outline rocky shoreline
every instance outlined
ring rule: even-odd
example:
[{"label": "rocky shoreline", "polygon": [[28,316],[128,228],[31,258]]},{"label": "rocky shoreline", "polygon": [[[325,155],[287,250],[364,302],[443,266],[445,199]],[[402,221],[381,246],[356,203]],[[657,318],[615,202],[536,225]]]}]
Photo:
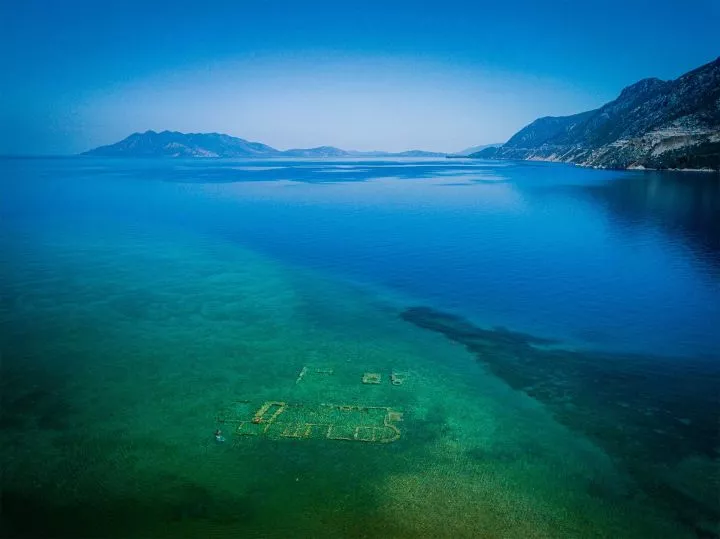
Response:
[{"label": "rocky shoreline", "polygon": [[474,158],[531,160],[564,162],[596,168],[638,170],[703,170],[720,171],[720,58],[673,80],[644,79],[624,89],[618,98],[597,109],[565,117],[543,117],[526,126],[499,148],[488,148],[470,155]]}]

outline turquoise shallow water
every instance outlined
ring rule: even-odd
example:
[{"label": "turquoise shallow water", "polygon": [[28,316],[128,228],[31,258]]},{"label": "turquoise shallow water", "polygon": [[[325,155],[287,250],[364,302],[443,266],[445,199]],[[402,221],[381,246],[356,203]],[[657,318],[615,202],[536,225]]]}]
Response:
[{"label": "turquoise shallow water", "polygon": [[[1,161],[2,342],[3,534],[18,537],[176,536],[343,537],[711,537],[718,533],[718,398],[720,331],[720,179],[706,174],[620,173],[543,164],[448,161],[129,161],[52,159]],[[236,401],[247,401],[238,416],[247,423],[266,401],[287,403],[271,430],[256,436],[235,435],[237,423],[217,421]],[[389,409],[403,414],[392,443],[363,442]],[[306,437],[282,436],[285,428],[330,421],[354,440],[335,440],[313,427]],[[380,373],[380,384],[362,384],[363,373]],[[228,441],[218,445],[211,433],[221,427]],[[405,374],[401,386],[389,383],[392,372]],[[357,407],[365,412],[323,406]]]}]

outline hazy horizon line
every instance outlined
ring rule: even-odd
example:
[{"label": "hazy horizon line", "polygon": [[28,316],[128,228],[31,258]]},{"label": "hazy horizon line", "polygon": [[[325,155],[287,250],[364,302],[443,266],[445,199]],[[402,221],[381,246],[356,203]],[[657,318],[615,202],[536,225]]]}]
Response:
[{"label": "hazy horizon line", "polygon": [[[147,129],[135,131],[120,139],[107,144],[98,144],[80,152],[72,153],[0,153],[0,158],[60,158],[84,156],[84,153],[101,147],[113,145],[134,135],[140,134],[153,133],[159,134],[164,132],[173,133],[179,133],[185,135],[224,135],[243,140],[247,142],[263,144],[281,152],[296,150],[308,150],[322,148],[333,148],[348,152],[367,153],[380,153],[395,154],[413,151],[422,151],[450,155],[460,153],[468,149],[480,146],[502,145],[506,142],[496,142],[476,144],[470,144],[461,149],[450,152],[440,150],[416,148],[411,147],[407,149],[396,151],[379,149],[367,150],[360,150],[343,148],[332,144],[323,144],[315,146],[292,146],[285,149],[269,145],[262,141],[246,139],[240,136],[220,131],[181,131],[166,129],[161,130]],[[127,158],[129,156],[102,156],[109,157]],[[148,158],[155,158],[164,156],[148,156]],[[210,156],[209,158],[223,158]],[[351,157],[362,157],[360,156],[347,156]]]}]

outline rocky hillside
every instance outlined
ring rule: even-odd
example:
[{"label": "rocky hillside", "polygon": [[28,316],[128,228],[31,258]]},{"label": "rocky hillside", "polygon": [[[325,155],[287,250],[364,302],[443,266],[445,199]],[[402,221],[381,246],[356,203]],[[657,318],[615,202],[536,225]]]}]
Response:
[{"label": "rocky hillside", "polygon": [[156,157],[160,156],[169,157],[247,157],[273,155],[281,152],[267,145],[217,133],[193,133],[189,134],[167,131],[159,132],[147,131],[143,133],[135,133],[115,144],[99,147],[84,153],[84,155],[109,156]]},{"label": "rocky hillside", "polygon": [[282,151],[258,142],[251,142],[240,138],[218,133],[186,133],[166,131],[156,132],[151,130],[143,133],[135,133],[114,144],[99,147],[86,152],[82,155],[113,157],[210,157],[236,158],[257,157],[265,158],[278,157],[313,158],[355,157],[444,157],[446,154],[414,150],[397,153],[348,151],[330,146],[324,146],[306,149],[293,149]]},{"label": "rocky hillside", "polygon": [[536,120],[515,134],[509,141],[499,148],[490,148],[474,153],[470,157],[559,161],[601,168],[711,168],[720,171],[720,58],[671,81],[664,81],[654,78],[644,79],[624,89],[617,99],[597,109],[566,117],[546,117]]}]

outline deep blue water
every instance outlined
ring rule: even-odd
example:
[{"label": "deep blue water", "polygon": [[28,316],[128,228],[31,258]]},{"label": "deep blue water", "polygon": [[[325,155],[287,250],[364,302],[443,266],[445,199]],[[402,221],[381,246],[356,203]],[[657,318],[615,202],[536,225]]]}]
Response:
[{"label": "deep blue water", "polygon": [[535,332],[581,346],[684,356],[716,355],[720,347],[720,178],[715,174],[599,171],[546,163],[469,162],[464,160],[347,161],[231,160],[214,161],[48,159],[2,161],[2,212],[6,232],[22,220],[60,224],[75,222],[91,226],[160,226],[206,234],[262,251],[282,261],[317,268],[474,319],[481,324]]}]

